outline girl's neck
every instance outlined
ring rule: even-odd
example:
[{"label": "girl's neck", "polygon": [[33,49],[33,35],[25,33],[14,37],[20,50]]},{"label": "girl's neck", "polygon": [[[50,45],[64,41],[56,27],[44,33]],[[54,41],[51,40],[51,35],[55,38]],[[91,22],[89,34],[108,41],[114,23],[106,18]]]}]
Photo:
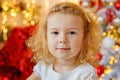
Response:
[{"label": "girl's neck", "polygon": [[79,65],[80,65],[78,60],[76,59],[72,60],[56,60],[54,63],[53,68],[56,72],[63,73],[68,72],[72,70],[78,66]]}]

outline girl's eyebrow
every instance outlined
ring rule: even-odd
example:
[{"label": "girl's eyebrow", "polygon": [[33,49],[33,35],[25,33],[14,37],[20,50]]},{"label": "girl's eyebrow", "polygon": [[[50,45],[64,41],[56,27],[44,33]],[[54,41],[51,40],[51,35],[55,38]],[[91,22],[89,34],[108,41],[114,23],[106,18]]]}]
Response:
[{"label": "girl's eyebrow", "polygon": [[48,28],[51,30],[58,30],[58,28]]},{"label": "girl's eyebrow", "polygon": [[[68,30],[81,30],[78,28],[68,28]],[[50,28],[50,30],[58,30],[60,28]]]},{"label": "girl's eyebrow", "polygon": [[71,29],[74,30],[81,30],[78,28],[69,28],[70,31]]}]

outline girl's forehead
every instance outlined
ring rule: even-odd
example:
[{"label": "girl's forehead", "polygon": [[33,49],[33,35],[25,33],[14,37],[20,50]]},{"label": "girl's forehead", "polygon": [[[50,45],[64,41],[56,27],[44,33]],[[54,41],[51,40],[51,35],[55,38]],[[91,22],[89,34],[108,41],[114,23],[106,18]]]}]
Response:
[{"label": "girl's forehead", "polygon": [[55,17],[60,18],[61,16],[68,17],[74,17],[81,18],[82,15],[78,15],[70,13],[63,13],[59,12],[56,12],[49,14],[47,18],[47,19],[51,17]]},{"label": "girl's forehead", "polygon": [[67,26],[72,27],[83,26],[83,21],[81,17],[77,15],[69,14],[55,13],[53,14],[51,14],[47,19],[47,26],[50,27],[60,27],[65,26],[63,27]]}]

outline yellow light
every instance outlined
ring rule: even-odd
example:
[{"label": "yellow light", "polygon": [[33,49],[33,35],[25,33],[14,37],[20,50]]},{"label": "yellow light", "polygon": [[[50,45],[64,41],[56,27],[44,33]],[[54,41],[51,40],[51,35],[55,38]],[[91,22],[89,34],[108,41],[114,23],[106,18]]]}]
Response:
[{"label": "yellow light", "polygon": [[31,0],[32,4],[35,4],[36,3],[35,0]]},{"label": "yellow light", "polygon": [[103,32],[103,36],[106,36],[108,34],[105,32]]},{"label": "yellow light", "polygon": [[4,40],[7,40],[7,34],[8,30],[4,27],[6,26],[2,26],[3,36]]},{"label": "yellow light", "polygon": [[114,70],[110,67],[108,65],[104,71],[105,74],[108,74],[112,72]]},{"label": "yellow light", "polygon": [[4,33],[7,33],[8,30],[5,28],[3,30]]},{"label": "yellow light", "polygon": [[2,7],[4,11],[7,11],[9,8],[8,3],[9,2],[5,1],[2,3]]},{"label": "yellow light", "polygon": [[16,17],[17,15],[16,10],[15,9],[11,9],[11,16]]},{"label": "yellow light", "polygon": [[118,45],[114,45],[113,48],[114,50],[118,51],[119,46]]},{"label": "yellow light", "polygon": [[65,0],[60,0],[63,2],[65,2]]},{"label": "yellow light", "polygon": [[48,9],[49,5],[49,1],[47,0],[45,1],[45,5]]},{"label": "yellow light", "polygon": [[35,24],[35,21],[33,20],[31,20],[30,24],[33,25]]},{"label": "yellow light", "polygon": [[115,36],[111,34],[111,31],[108,31],[107,33],[107,37],[108,36],[112,38]]},{"label": "yellow light", "polygon": [[4,24],[7,22],[7,16],[6,12],[3,12],[2,15],[3,19],[1,23]]},{"label": "yellow light", "polygon": [[112,2],[110,2],[109,5],[112,6],[115,4]]},{"label": "yellow light", "polygon": [[114,25],[113,27],[111,24],[110,29],[114,29]]},{"label": "yellow light", "polygon": [[16,3],[16,0],[12,0],[12,3]]},{"label": "yellow light", "polygon": [[28,13],[25,9],[23,12],[25,18],[28,18],[30,16],[29,11]]},{"label": "yellow light", "polygon": [[116,63],[117,61],[114,56],[111,56],[110,59],[109,63],[112,64]]},{"label": "yellow light", "polygon": [[113,29],[113,32],[116,33],[118,31],[115,29]]},{"label": "yellow light", "polygon": [[26,20],[25,20],[23,20],[23,24],[25,24],[26,26],[27,22]]},{"label": "yellow light", "polygon": [[26,6],[28,8],[32,7],[31,6],[29,2]]}]

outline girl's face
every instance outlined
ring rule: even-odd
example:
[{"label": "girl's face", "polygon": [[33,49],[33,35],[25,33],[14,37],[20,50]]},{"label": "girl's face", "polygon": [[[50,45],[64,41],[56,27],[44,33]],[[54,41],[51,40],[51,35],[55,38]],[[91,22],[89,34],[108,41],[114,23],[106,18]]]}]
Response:
[{"label": "girl's face", "polygon": [[83,27],[84,25],[82,20],[79,16],[75,15],[67,14],[58,13],[54,13],[50,15],[47,20],[47,34],[48,44],[48,48],[51,54],[55,57],[57,58],[55,59],[63,59],[61,60],[76,58],[77,54],[80,52],[82,44],[83,44],[83,40],[84,34],[83,34],[84,32]]}]

